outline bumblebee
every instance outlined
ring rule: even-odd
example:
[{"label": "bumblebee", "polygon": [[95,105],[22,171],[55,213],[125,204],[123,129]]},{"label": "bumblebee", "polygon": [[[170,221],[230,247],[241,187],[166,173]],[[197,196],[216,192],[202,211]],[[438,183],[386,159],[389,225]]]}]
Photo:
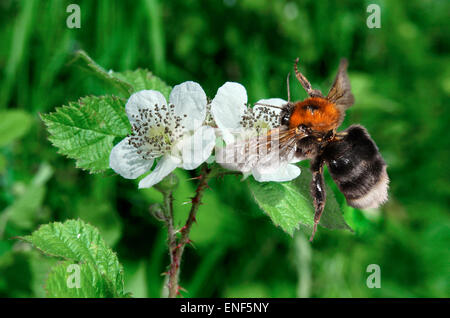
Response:
[{"label": "bumblebee", "polygon": [[296,77],[309,96],[304,101],[290,102],[289,77],[288,75],[288,103],[282,107],[280,118],[280,124],[288,134],[284,139],[296,139],[295,155],[300,159],[311,159],[310,168],[313,176],[310,187],[315,209],[314,226],[310,241],[312,241],[325,206],[326,197],[323,172],[324,165],[327,165],[330,174],[340,190],[344,195],[348,204],[353,207],[362,209],[369,208],[375,208],[387,201],[389,178],[386,170],[387,166],[376,145],[365,128],[359,125],[353,125],[341,132],[336,132],[344,119],[346,110],[354,104],[354,99],[347,71],[347,61],[342,58],[336,77],[328,94],[324,96],[320,90],[312,89],[310,82],[297,68],[298,57],[294,65]]}]

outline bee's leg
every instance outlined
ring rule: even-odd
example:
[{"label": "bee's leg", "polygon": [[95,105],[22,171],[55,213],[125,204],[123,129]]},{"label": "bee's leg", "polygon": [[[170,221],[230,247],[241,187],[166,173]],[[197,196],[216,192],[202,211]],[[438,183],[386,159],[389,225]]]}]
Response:
[{"label": "bee's leg", "polygon": [[312,176],[311,187],[311,194],[313,198],[315,210],[314,221],[314,225],[312,233],[310,239],[312,241],[316,232],[318,223],[319,223],[321,216],[325,206],[326,196],[324,179],[323,174],[323,170],[324,162],[320,156],[312,160],[311,165]]}]

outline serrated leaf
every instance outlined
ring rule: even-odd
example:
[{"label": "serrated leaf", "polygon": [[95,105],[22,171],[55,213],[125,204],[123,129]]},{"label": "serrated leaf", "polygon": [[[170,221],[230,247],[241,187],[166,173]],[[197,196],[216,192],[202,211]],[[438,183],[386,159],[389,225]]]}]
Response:
[{"label": "serrated leaf", "polygon": [[[69,220],[63,223],[56,222],[44,225],[34,232],[29,236],[23,237],[21,239],[32,244],[41,251],[48,255],[65,259],[71,264],[78,264],[82,266],[84,279],[97,289],[100,288],[101,292],[97,297],[108,295],[121,298],[124,294],[123,269],[116,255],[107,245],[100,235],[96,228],[79,220]],[[56,269],[55,275],[55,281],[51,282],[51,286],[55,286],[55,293],[59,294],[64,286],[62,282],[56,283],[57,278],[61,278],[62,273],[60,269]],[[70,297],[72,291],[67,291],[66,297]],[[87,294],[92,291],[86,291]]]},{"label": "serrated leaf", "polygon": [[304,193],[300,193],[293,182],[284,182],[280,183],[274,182],[264,182],[260,183],[252,179],[251,178],[248,182],[251,192],[255,200],[260,207],[272,220],[275,225],[279,226],[290,235],[293,235],[294,230],[298,229],[299,224],[301,224],[312,226],[312,209]]},{"label": "serrated leaf", "polygon": [[[258,182],[253,179],[249,179],[248,183],[252,194],[255,200],[260,207],[272,220],[275,225],[279,226],[290,235],[302,225],[312,228],[313,225],[314,211],[312,200],[309,191],[309,186],[312,176],[310,172],[306,169],[302,169],[301,175],[295,180],[288,182]],[[319,224],[324,227],[331,229],[352,229],[346,224],[332,191],[326,185],[327,197],[327,201]]]},{"label": "serrated leaf", "polygon": [[92,271],[90,266],[87,263],[75,264],[68,261],[64,261],[53,267],[49,274],[45,285],[45,289],[48,297],[55,298],[109,298],[114,296],[105,280],[94,271]]},{"label": "serrated leaf", "polygon": [[[326,196],[326,205],[319,224],[323,227],[330,229],[352,230],[349,225],[345,221],[344,216],[332,190],[327,184],[325,184]],[[302,171],[302,175],[294,181],[300,192],[306,194],[308,200],[312,211],[314,211],[313,206],[313,202],[312,198],[310,194],[310,183],[312,179],[312,175],[309,169],[303,168]],[[310,219],[313,224],[313,217]]]},{"label": "serrated leaf", "polygon": [[91,96],[82,98],[77,102],[59,108],[53,113],[41,115],[41,116],[47,127],[50,134],[49,140],[58,148],[60,152],[68,157],[76,160],[76,167],[95,173],[101,172],[109,168],[109,156],[114,144],[114,140],[119,137],[124,138],[130,131],[130,125],[124,109],[125,100],[114,96],[102,96],[100,97]]},{"label": "serrated leaf", "polygon": [[19,110],[2,110],[0,113],[1,122],[0,120],[0,147],[4,146],[15,140],[20,138],[27,133],[32,123],[32,117],[26,112]]},{"label": "serrated leaf", "polygon": [[161,92],[166,98],[168,100],[171,89],[172,88],[168,85],[158,77],[154,75],[149,71],[145,69],[138,69],[134,71],[117,72],[113,72],[113,76],[114,76],[121,80],[130,84],[133,88],[133,93],[141,90],[155,90]]}]

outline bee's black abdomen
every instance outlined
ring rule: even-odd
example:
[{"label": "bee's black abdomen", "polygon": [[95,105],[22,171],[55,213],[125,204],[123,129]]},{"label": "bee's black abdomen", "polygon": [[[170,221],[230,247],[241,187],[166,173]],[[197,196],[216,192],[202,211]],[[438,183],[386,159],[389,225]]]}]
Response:
[{"label": "bee's black abdomen", "polygon": [[377,207],[387,200],[387,192],[389,180],[386,171],[386,165],[376,145],[370,137],[365,128],[354,124],[345,131],[346,134],[342,140],[332,142],[325,147],[322,156],[326,163],[333,178],[341,191],[345,196],[349,205],[359,208],[370,208]]}]

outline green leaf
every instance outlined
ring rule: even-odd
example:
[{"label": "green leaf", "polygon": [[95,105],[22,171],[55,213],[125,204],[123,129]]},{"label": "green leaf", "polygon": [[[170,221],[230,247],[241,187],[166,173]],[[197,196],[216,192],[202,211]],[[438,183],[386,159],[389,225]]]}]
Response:
[{"label": "green leaf", "polygon": [[133,92],[144,90],[155,90],[161,92],[168,100],[171,89],[172,88],[168,85],[158,77],[154,75],[149,71],[145,69],[138,69],[134,71],[127,71],[120,73],[113,72],[113,76],[129,84],[133,87]]},{"label": "green leaf", "polygon": [[116,296],[111,291],[106,281],[94,271],[91,268],[87,263],[74,264],[69,261],[65,261],[53,267],[49,274],[45,285],[45,289],[48,297],[55,298],[110,298]]},{"label": "green leaf", "polygon": [[0,113],[1,122],[0,120],[0,147],[2,147],[25,135],[28,131],[31,126],[32,122],[32,118],[27,112],[19,110],[2,110]]},{"label": "green leaf", "polygon": [[47,126],[50,135],[49,139],[59,150],[59,152],[68,157],[76,160],[76,167],[95,173],[101,172],[109,168],[109,156],[114,144],[114,140],[119,137],[123,139],[130,131],[130,125],[124,109],[125,100],[114,96],[102,96],[100,97],[91,96],[82,98],[77,102],[59,108],[53,113],[40,115]]},{"label": "green leaf", "polygon": [[[41,226],[37,231],[33,232],[30,236],[22,237],[21,239],[32,244],[39,250],[48,255],[61,258],[67,261],[55,268],[49,278],[47,285],[47,291],[50,296],[61,297],[72,297],[76,293],[80,293],[95,297],[124,297],[124,292],[123,269],[116,255],[107,245],[100,235],[96,228],[79,220],[69,220],[64,223],[55,222]],[[67,266],[70,264],[75,264],[80,266],[81,281],[86,289],[85,291],[74,291],[67,283]],[[93,290],[87,289],[91,286]]]},{"label": "green leaf", "polygon": [[[295,230],[299,228],[299,225],[303,225],[312,229],[314,214],[312,199],[309,192],[309,184],[312,176],[308,169],[302,169],[301,175],[295,180],[288,182],[258,182],[253,179],[249,179],[248,183],[252,194],[255,200],[260,207],[272,220],[275,225],[279,226],[285,231],[292,236]],[[326,185],[327,195],[327,201],[319,224],[324,227],[331,229],[352,229],[346,224],[332,191]]]}]

